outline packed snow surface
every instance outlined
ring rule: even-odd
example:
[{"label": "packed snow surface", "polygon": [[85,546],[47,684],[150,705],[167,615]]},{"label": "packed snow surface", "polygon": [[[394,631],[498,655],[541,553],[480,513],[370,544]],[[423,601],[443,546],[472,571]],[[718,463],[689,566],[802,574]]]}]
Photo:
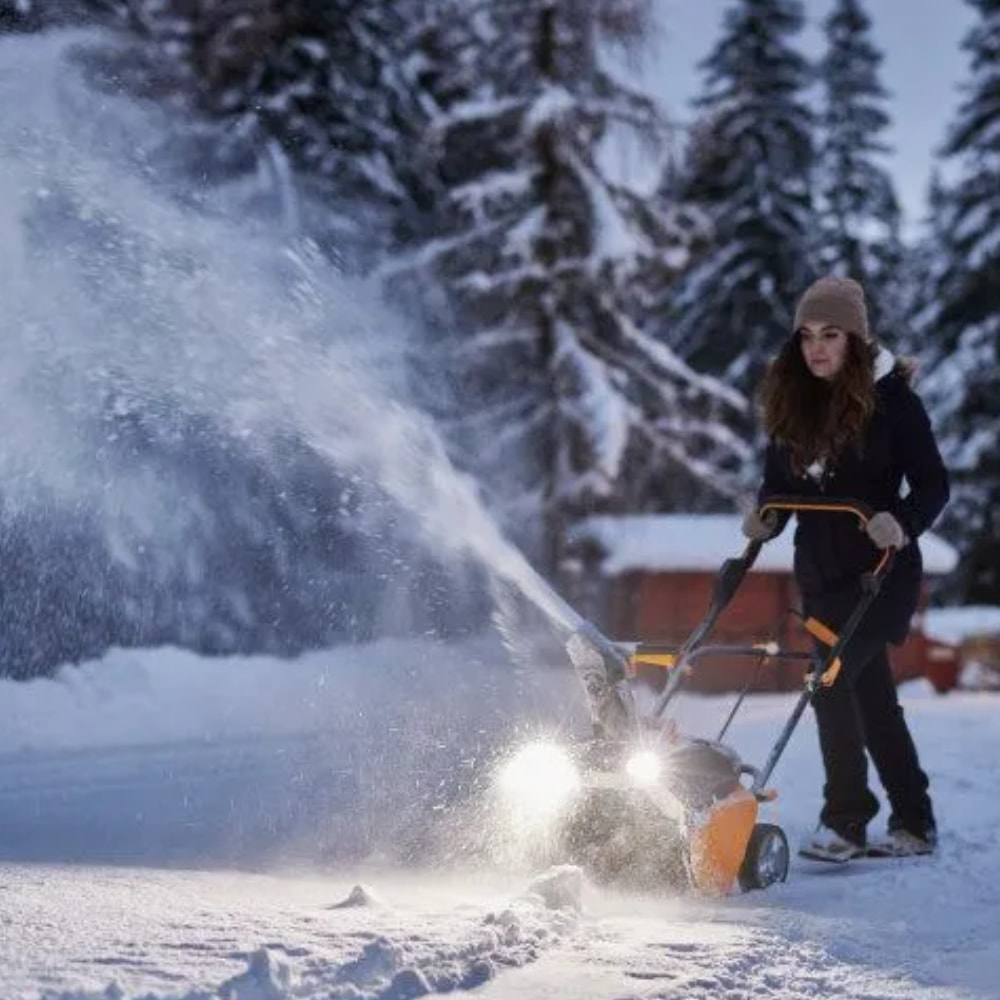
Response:
[{"label": "packed snow surface", "polygon": [[[842,869],[794,861],[789,881],[763,892],[714,899],[622,892],[596,886],[578,868],[511,863],[441,850],[478,822],[464,802],[503,744],[540,730],[573,732],[582,710],[572,675],[560,669],[517,670],[490,644],[381,643],[280,661],[263,658],[206,660],[176,650],[120,651],[47,680],[0,683],[0,990],[3,1000],[209,1000],[376,1000],[473,992],[483,999],[830,998],[1000,998],[1000,901],[1000,814],[994,776],[997,695],[962,691],[939,697],[922,680],[902,688],[905,707],[933,784],[943,844],[931,859],[856,862]],[[812,720],[807,714],[774,777],[781,797],[767,810],[795,842],[810,829],[818,806],[820,772]],[[748,761],[760,760],[792,705],[792,695],[758,695],[748,700],[728,738]],[[692,734],[711,735],[728,708],[727,698],[688,695],[678,704],[677,719]]]}]

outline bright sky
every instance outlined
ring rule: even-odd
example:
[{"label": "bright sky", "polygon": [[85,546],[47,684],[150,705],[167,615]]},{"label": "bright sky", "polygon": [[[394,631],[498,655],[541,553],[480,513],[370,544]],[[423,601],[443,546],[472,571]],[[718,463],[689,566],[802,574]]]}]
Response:
[{"label": "bright sky", "polygon": [[[958,87],[968,79],[968,62],[959,45],[975,18],[969,5],[961,0],[865,0],[865,6],[873,22],[874,40],[884,53],[883,82],[893,95],[889,109],[895,124],[888,138],[895,151],[891,161],[901,199],[911,223],[922,217],[933,152],[941,145],[959,103]],[[660,63],[650,67],[649,74],[664,102],[680,111],[687,112],[687,102],[700,90],[702,79],[696,65],[712,49],[721,28],[723,13],[733,0],[658,0],[656,9],[666,38]],[[831,7],[830,0],[804,0],[809,24],[801,36],[804,52],[813,56],[821,49],[820,27]]]}]

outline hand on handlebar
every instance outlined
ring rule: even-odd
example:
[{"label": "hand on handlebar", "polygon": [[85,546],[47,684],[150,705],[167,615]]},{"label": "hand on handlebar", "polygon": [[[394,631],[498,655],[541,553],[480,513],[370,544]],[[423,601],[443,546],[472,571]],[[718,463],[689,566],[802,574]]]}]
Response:
[{"label": "hand on handlebar", "polygon": [[747,512],[743,520],[742,529],[744,536],[753,541],[766,541],[773,537],[778,527],[778,513],[771,509],[762,516],[758,509],[754,508]]},{"label": "hand on handlebar", "polygon": [[865,531],[872,542],[880,549],[900,549],[907,544],[908,539],[898,520],[889,511],[881,511],[872,516],[865,526]]}]

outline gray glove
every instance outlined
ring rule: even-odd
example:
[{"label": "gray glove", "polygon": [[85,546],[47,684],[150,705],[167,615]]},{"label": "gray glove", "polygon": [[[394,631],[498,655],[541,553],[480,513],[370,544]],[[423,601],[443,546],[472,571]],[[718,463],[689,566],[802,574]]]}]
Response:
[{"label": "gray glove", "polygon": [[753,541],[766,541],[773,537],[777,529],[778,521],[777,511],[771,510],[761,517],[759,510],[751,509],[744,517],[742,525],[743,535]]},{"label": "gray glove", "polygon": [[902,527],[896,518],[890,513],[886,511],[879,511],[868,522],[865,529],[868,536],[879,549],[899,549],[907,544],[908,539]]}]

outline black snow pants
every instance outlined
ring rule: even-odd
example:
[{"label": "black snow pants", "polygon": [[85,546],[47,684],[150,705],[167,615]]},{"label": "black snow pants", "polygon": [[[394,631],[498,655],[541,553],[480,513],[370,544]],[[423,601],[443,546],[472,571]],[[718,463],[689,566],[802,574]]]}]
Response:
[{"label": "black snow pants", "polygon": [[869,788],[867,749],[891,807],[888,829],[903,829],[921,837],[936,826],[926,778],[898,698],[888,658],[887,644],[879,629],[863,622],[842,655],[843,671],[832,686],[818,690],[813,700],[825,772],[824,803],[819,821],[849,840],[865,845],[867,826],[879,810],[879,801]]}]

